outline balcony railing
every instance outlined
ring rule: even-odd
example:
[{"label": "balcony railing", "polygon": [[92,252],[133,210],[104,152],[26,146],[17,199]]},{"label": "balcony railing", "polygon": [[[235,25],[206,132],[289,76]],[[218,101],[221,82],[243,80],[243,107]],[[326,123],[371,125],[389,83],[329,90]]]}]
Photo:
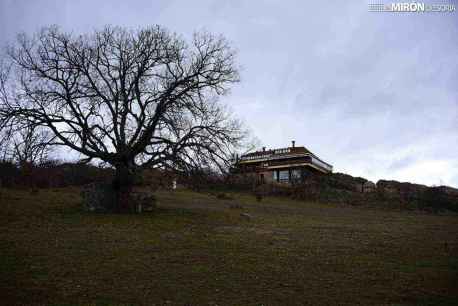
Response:
[{"label": "balcony railing", "polygon": [[312,164],[314,164],[325,169],[329,171],[332,171],[333,169],[333,167],[312,156],[311,158]]},{"label": "balcony railing", "polygon": [[[242,156],[238,161],[249,161],[251,160],[256,161],[257,166],[255,167],[259,168],[275,166],[287,165],[289,163],[280,160],[288,159],[289,162],[307,162],[326,170],[332,172],[333,168],[332,166],[322,161],[316,157],[309,153],[292,154],[288,154],[286,150],[282,152],[283,148],[278,150],[282,153],[287,153],[284,155],[280,155],[269,153],[251,156]],[[237,161],[238,160],[234,160],[234,165]],[[304,158],[308,160],[300,160]],[[261,162],[261,164],[257,164],[257,162]]]}]

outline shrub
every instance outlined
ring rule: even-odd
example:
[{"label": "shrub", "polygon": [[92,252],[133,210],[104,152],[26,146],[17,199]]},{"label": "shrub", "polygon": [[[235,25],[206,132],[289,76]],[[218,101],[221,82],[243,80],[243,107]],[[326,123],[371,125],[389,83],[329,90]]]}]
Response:
[{"label": "shrub", "polygon": [[444,210],[444,209],[457,212],[458,210],[458,195],[452,193],[448,193],[446,187],[430,187],[425,190],[423,194],[419,204],[419,208],[423,209],[427,209],[429,208],[436,212],[440,210]]}]

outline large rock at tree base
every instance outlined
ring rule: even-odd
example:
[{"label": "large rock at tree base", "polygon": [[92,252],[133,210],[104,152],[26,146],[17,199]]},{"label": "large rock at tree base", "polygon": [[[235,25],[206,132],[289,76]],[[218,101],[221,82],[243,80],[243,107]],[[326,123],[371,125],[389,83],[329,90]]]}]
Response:
[{"label": "large rock at tree base", "polygon": [[82,187],[81,195],[83,202],[83,206],[84,210],[91,212],[106,212],[113,211],[116,199],[112,184],[108,183],[91,183]]},{"label": "large rock at tree base", "polygon": [[[115,192],[111,183],[92,183],[82,187],[81,195],[83,200],[83,209],[90,212],[111,212],[115,210],[116,196]],[[128,202],[130,211],[140,213],[153,211],[157,205],[155,196],[150,192],[134,187],[128,195],[127,203]]]},{"label": "large rock at tree base", "polygon": [[134,211],[138,213],[151,212],[157,207],[157,201],[155,195],[150,192],[139,190],[135,190],[135,189],[129,194],[131,203],[132,201]]}]

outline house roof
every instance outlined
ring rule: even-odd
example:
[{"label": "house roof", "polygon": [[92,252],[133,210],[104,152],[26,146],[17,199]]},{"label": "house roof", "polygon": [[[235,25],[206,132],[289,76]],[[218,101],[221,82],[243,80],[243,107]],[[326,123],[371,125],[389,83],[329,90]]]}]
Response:
[{"label": "house roof", "polygon": [[278,156],[291,154],[305,154],[303,153],[314,154],[303,146],[301,147],[294,147],[282,148],[274,149],[262,150],[249,153],[245,154],[241,156],[242,160],[245,157],[251,157],[269,155],[273,155]]},{"label": "house roof", "polygon": [[283,148],[264,150],[258,151],[245,154],[241,156],[238,162],[242,164],[249,163],[254,163],[273,160],[294,158],[306,156],[311,156],[315,164],[321,164],[321,167],[332,169],[332,165],[329,164],[323,161],[314,154],[309,150],[303,146],[298,147],[294,146],[292,147]]}]

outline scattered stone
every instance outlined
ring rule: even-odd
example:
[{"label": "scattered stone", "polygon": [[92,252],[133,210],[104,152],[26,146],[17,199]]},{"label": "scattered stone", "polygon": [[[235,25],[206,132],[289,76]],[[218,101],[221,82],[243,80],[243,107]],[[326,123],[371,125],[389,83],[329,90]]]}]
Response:
[{"label": "scattered stone", "polygon": [[233,204],[230,204],[229,207],[231,209],[243,209],[243,206],[241,204],[237,203]]},{"label": "scattered stone", "polygon": [[172,232],[167,232],[162,234],[159,236],[163,239],[168,240],[173,240],[173,241],[177,240],[180,236],[179,234]]},{"label": "scattered stone", "polygon": [[233,232],[237,233],[242,232],[246,230],[244,227],[236,226],[220,226],[216,228],[215,229],[216,232],[221,232],[225,233],[230,232],[232,233]]},{"label": "scattered stone", "polygon": [[217,199],[222,200],[233,200],[233,198],[225,193],[218,193],[216,196]]},{"label": "scattered stone", "polygon": [[247,220],[251,220],[253,219],[252,215],[251,215],[247,213],[241,213],[240,216]]}]

